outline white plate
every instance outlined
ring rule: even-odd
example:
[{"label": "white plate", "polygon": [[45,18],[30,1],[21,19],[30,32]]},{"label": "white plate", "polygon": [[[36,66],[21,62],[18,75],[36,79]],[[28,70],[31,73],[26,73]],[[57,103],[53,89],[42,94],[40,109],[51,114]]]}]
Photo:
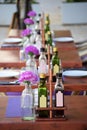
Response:
[{"label": "white plate", "polygon": [[20,38],[8,38],[3,41],[9,43],[14,43],[21,42],[23,40]]},{"label": "white plate", "polygon": [[18,77],[19,76],[19,72],[15,70],[0,70],[0,78],[9,77]]},{"label": "white plate", "polygon": [[73,41],[73,38],[71,37],[56,37],[58,38],[54,38],[53,41],[55,42],[59,41],[57,42],[69,42]]},{"label": "white plate", "polygon": [[63,76],[76,77],[78,77],[87,76],[87,71],[83,70],[68,70],[63,72]]}]

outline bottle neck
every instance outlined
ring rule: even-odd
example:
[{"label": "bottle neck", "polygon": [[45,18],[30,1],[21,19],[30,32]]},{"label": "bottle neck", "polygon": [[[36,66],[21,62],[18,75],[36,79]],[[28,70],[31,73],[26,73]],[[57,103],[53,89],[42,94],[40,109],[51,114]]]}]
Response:
[{"label": "bottle neck", "polygon": [[45,52],[41,52],[40,55],[45,56]]},{"label": "bottle neck", "polygon": [[44,87],[46,85],[45,78],[41,78],[40,81],[40,87]]},{"label": "bottle neck", "polygon": [[63,87],[62,79],[60,77],[56,79],[55,89],[56,88],[62,90],[64,90],[64,85]]},{"label": "bottle neck", "polygon": [[57,56],[58,54],[57,50],[56,52],[53,53],[53,55]]}]

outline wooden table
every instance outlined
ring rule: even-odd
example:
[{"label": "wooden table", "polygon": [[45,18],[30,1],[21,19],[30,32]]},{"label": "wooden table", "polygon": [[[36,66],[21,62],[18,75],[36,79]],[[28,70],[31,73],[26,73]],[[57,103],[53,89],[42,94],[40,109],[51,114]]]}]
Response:
[{"label": "wooden table", "polygon": [[19,50],[5,50],[1,49],[0,52],[0,67],[8,67],[17,68],[21,68],[25,66],[25,62],[24,61],[20,61]]},{"label": "wooden table", "polygon": [[[60,60],[61,58],[62,67],[65,68],[78,68],[82,67],[82,62],[80,57],[78,53],[78,51],[75,45],[74,41],[70,41],[72,42],[56,42],[56,45],[58,49],[58,53]],[[68,30],[61,30],[57,31],[54,31],[54,36],[57,37],[72,37],[73,39],[71,32]]]},{"label": "wooden table", "polygon": [[[62,60],[62,67],[65,68],[73,68],[82,67],[82,62],[80,58],[76,49],[74,41],[73,41],[69,43],[63,43],[57,42],[56,44],[58,47],[59,51],[59,55]],[[2,50],[4,49],[0,50],[0,60],[1,58],[0,66],[3,67],[3,66],[8,67],[21,67],[25,65],[25,63],[21,62],[19,59],[19,53],[18,51],[20,50]],[[72,78],[68,79],[70,78],[65,78],[64,83],[65,92],[66,91],[72,91],[87,90],[87,78],[85,77],[86,78],[81,78],[75,79]],[[15,91],[15,92],[22,91],[24,88],[24,86],[16,85],[0,85],[0,91],[3,92],[12,91],[10,92]],[[58,31],[54,31],[55,35],[55,37],[70,36],[72,36],[69,30],[60,30]],[[14,29],[10,30],[10,31],[8,36],[11,37],[15,37],[13,36],[18,37],[16,36],[20,37],[21,30],[17,30]],[[53,89],[55,83],[52,83]],[[9,55],[9,58],[6,56]],[[38,86],[34,86],[34,88],[36,87]],[[46,85],[49,86],[49,85],[50,84]],[[4,55],[4,59],[3,57]]]},{"label": "wooden table", "polygon": [[[61,59],[63,69],[64,68],[73,68],[82,67],[82,62],[80,57],[78,53],[78,50],[76,49],[74,41],[70,42],[64,43],[66,42],[62,43],[64,42],[60,43],[62,42],[56,42],[56,46],[58,47],[59,58]],[[61,30],[55,31],[54,29],[54,36],[57,37],[72,37],[72,35],[70,31],[68,30]],[[21,37],[21,36],[20,33],[21,35],[21,30],[11,29],[9,32],[8,37]]]},{"label": "wooden table", "polygon": [[8,97],[4,96],[6,97],[0,97],[0,129],[3,130],[37,130],[35,129],[40,130],[50,130],[48,129],[53,130],[65,130],[63,129],[72,130],[86,130],[87,128],[87,96],[65,96],[65,104],[67,108],[67,110],[65,110],[65,115],[67,118],[67,120],[65,121],[53,121],[55,120],[49,121],[45,121],[43,118],[43,121],[33,121],[35,122],[29,121],[25,121],[21,120],[20,116],[18,119],[18,117],[10,118],[5,117],[6,108],[8,100]]},{"label": "wooden table", "polygon": [[[62,78],[65,80],[63,82],[64,86],[64,90],[67,91],[87,91],[87,77],[85,77],[75,78],[77,77],[73,78],[66,77]],[[18,84],[11,85],[13,84],[9,85],[8,84],[6,85],[0,85],[0,92],[23,92],[21,91],[25,88],[24,87],[23,85],[16,85]],[[4,79],[0,78],[0,81],[14,81],[18,79],[16,78],[2,78]],[[55,86],[55,82],[52,82],[52,91],[53,91]],[[38,88],[38,85],[33,85],[32,87],[33,89]],[[47,88],[49,89],[50,88],[50,84],[48,82],[47,84]]]}]

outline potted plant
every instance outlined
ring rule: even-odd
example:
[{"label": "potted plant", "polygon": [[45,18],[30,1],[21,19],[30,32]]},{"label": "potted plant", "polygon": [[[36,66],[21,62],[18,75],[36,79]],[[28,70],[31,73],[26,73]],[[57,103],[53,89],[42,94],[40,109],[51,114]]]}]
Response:
[{"label": "potted plant", "polygon": [[62,19],[62,23],[65,24],[86,24],[87,22],[87,13],[86,15],[87,9],[87,0],[67,0],[64,2],[62,2],[61,9]]}]

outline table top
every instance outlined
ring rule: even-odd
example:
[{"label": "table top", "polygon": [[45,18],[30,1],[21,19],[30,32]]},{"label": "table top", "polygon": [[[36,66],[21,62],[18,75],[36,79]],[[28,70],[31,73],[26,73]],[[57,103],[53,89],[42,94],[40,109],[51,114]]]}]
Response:
[{"label": "table top", "polygon": [[[78,54],[78,52],[75,46],[75,45],[74,41],[67,43],[63,43],[57,42],[56,44],[58,48],[59,55],[62,60],[62,67],[65,68],[77,68],[82,67],[82,62]],[[24,63],[22,63],[19,59],[19,51],[18,49],[12,50],[6,50],[2,49],[1,51],[0,49],[1,54],[0,56],[1,60],[0,61],[4,61],[3,62],[0,62],[1,67],[2,66],[4,65],[8,66],[21,67],[23,65],[24,67]],[[79,78],[75,80],[75,78],[73,79],[72,77],[71,79],[65,78],[64,84],[65,90],[87,90],[87,86],[86,88],[87,83],[87,79],[85,78]],[[0,91],[4,91],[5,92],[9,90],[10,91],[22,91],[24,87],[19,85],[9,85],[11,86],[7,85],[3,86],[4,85],[0,85]],[[69,36],[71,37],[72,35],[70,31],[68,30],[56,30],[58,31],[54,31],[55,37],[62,37],[62,36],[64,37]],[[21,30],[13,29],[11,29],[8,35],[8,37],[12,37],[16,36],[14,37],[20,36]],[[9,57],[11,58],[7,59],[7,57],[6,57],[9,52]],[[5,55],[3,59],[1,56],[2,54]],[[16,90],[14,86],[16,86],[17,89]],[[54,87],[54,83],[52,83],[53,85]],[[84,79],[84,83],[83,81]],[[69,50],[71,51],[68,51]]]},{"label": "table top", "polygon": [[[58,49],[58,53],[60,60],[61,58],[62,67],[65,68],[73,68],[82,67],[82,61],[78,53],[78,51],[75,45],[74,41],[68,42],[59,42],[57,41],[55,45],[56,45]],[[72,37],[72,35],[70,31],[68,30],[61,30],[57,31],[58,30],[54,31],[54,36],[57,37]]]},{"label": "table top", "polygon": [[25,66],[25,62],[24,61],[20,61],[20,57],[19,54],[20,53],[18,49],[16,50],[0,50],[0,67],[10,67],[17,68],[21,68]]},{"label": "table top", "polygon": [[[43,129],[48,130],[48,129],[53,130],[57,129],[62,130],[66,129],[69,130],[82,130],[87,129],[87,96],[66,96],[64,97],[65,101],[65,105],[67,108],[67,110],[65,110],[65,115],[67,118],[67,120],[63,121],[51,120],[53,121],[45,121],[43,118],[43,121],[24,121],[20,118],[22,117],[14,117],[10,118],[12,117],[8,118],[5,115],[6,109],[8,102],[8,98],[10,97],[4,96],[2,97],[0,97],[0,128],[4,130],[9,130],[9,128],[13,130],[36,130],[36,127],[39,130],[45,130]],[[16,96],[15,98],[17,98]]]},{"label": "table top", "polygon": [[[58,47],[59,57],[60,58],[61,58],[62,63],[62,67],[65,68],[71,68],[82,67],[82,61],[78,53],[78,49],[77,51],[74,41],[70,41],[72,42],[65,42],[67,43],[60,42],[56,42],[56,46]],[[54,37],[72,37],[72,35],[70,31],[71,30],[54,30]],[[21,30],[13,29],[12,28],[9,32],[8,37],[20,37]]]}]

